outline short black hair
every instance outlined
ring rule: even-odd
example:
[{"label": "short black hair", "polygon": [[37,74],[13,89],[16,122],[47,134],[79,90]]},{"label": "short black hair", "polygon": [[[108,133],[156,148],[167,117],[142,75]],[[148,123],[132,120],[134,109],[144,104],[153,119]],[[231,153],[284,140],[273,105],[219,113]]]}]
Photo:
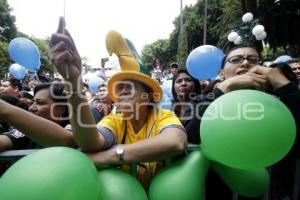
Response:
[{"label": "short black hair", "polygon": [[33,96],[31,94],[24,90],[20,91],[19,93],[22,98],[26,98],[32,100],[33,98]]},{"label": "short black hair", "polygon": [[39,81],[43,83],[47,83],[51,82],[51,79],[44,75],[38,75],[38,77]]},{"label": "short black hair", "polygon": [[178,63],[174,62],[170,64],[170,68],[178,68],[179,67]]},{"label": "short black hair", "polygon": [[17,87],[20,92],[22,90],[22,86],[21,81],[12,77],[8,77],[10,78],[3,79],[3,82],[7,81],[11,83],[9,84],[13,87]]},{"label": "short black hair", "polygon": [[[64,90],[65,87],[63,83],[59,82],[54,82],[50,83],[42,83],[37,85],[34,89],[34,97],[38,91],[45,89],[51,91],[52,89],[52,94],[54,94],[54,96],[50,95],[54,102],[63,103],[65,103],[65,105],[61,105],[65,107],[65,111],[62,117],[65,118],[66,118],[69,116],[69,112],[67,104],[67,98],[65,93]],[[68,121],[70,120],[64,120],[59,124],[63,127],[64,127],[71,122]]]},{"label": "short black hair", "polygon": [[16,106],[25,110],[29,109],[28,108],[28,106],[20,101],[17,97],[7,94],[2,93],[1,95],[0,93],[0,99],[12,105]]},{"label": "short black hair", "polygon": [[[50,92],[50,88],[51,89],[54,95],[57,96],[65,97],[66,96],[64,92],[64,84],[60,82],[54,82],[52,83],[41,83],[37,85],[34,89],[34,96],[35,96],[37,92],[43,89],[48,89]],[[56,98],[52,96],[50,97],[56,102],[67,102],[67,99],[65,98]]]}]

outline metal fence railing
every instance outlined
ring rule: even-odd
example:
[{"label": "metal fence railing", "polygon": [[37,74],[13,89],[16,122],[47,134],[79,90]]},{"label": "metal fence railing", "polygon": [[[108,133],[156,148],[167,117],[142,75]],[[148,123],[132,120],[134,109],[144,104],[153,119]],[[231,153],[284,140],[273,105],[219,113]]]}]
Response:
[{"label": "metal fence railing", "polygon": [[[27,150],[12,150],[8,151],[0,152],[0,166],[1,164],[2,163],[13,163],[17,161],[17,160],[34,152],[40,150],[38,149],[29,149]],[[295,173],[293,191],[293,195],[291,200],[300,200],[300,160],[297,160],[295,168]],[[188,145],[187,151],[192,151],[200,147],[197,145]],[[237,193],[233,193],[232,196],[232,200],[239,200],[239,197]],[[268,191],[266,191],[266,192],[263,199],[266,200],[270,200],[268,193]]]}]

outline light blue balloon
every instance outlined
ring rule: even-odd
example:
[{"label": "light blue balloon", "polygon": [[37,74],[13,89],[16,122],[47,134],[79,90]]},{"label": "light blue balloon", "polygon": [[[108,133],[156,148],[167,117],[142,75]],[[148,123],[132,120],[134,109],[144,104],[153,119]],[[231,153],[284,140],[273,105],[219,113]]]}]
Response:
[{"label": "light blue balloon", "polygon": [[193,50],[188,56],[186,64],[188,72],[195,78],[201,80],[213,79],[217,76],[220,70],[224,56],[224,53],[218,48],[214,46],[210,45],[202,45]]},{"label": "light blue balloon", "polygon": [[104,80],[101,78],[97,76],[94,76],[90,77],[90,78],[88,82],[89,90],[93,93],[97,93],[100,85],[104,83]]},{"label": "light blue balloon", "polygon": [[39,62],[35,70],[36,71],[38,71],[39,70],[41,65],[41,61],[39,59]]},{"label": "light blue balloon", "polygon": [[292,57],[288,55],[281,55],[283,56],[279,56],[279,57],[275,59],[274,63],[279,63],[286,62],[292,59]]},{"label": "light blue balloon", "polygon": [[30,40],[26,38],[21,37],[13,39],[9,44],[8,49],[9,54],[14,61],[19,64],[25,67],[26,69],[31,70],[35,70],[39,69],[40,65],[40,53],[38,47]]},{"label": "light blue balloon", "polygon": [[26,73],[26,69],[22,66],[16,63],[12,64],[9,68],[9,73],[15,78],[19,80],[25,79],[24,78]]}]

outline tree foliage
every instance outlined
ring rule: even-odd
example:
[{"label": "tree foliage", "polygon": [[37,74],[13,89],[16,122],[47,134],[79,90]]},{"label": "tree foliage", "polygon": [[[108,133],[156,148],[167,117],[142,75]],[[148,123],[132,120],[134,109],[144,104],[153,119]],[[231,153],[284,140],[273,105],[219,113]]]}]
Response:
[{"label": "tree foliage", "polygon": [[16,36],[17,30],[15,24],[15,17],[10,14],[11,10],[6,0],[0,0],[0,25],[1,29],[0,33],[1,37],[1,42],[7,42],[14,38]]},{"label": "tree foliage", "polygon": [[39,74],[44,73],[49,73],[50,75],[53,74],[53,70],[54,68],[51,63],[48,56],[49,49],[48,44],[48,39],[41,39],[33,37],[29,37],[29,36],[21,32],[18,32],[16,27],[15,24],[15,17],[10,14],[11,10],[6,0],[0,0],[0,78],[3,78],[8,72],[9,67],[13,62],[10,57],[8,53],[8,48],[7,48],[10,41],[16,37],[23,37],[27,38],[31,40],[36,44],[39,49],[41,58],[41,67],[39,71],[38,72]]},{"label": "tree foliage", "polygon": [[286,53],[290,54],[292,56],[299,57],[300,53],[300,39],[299,35],[300,29],[300,2],[293,0],[284,0],[273,2],[275,1],[265,0],[257,7],[259,17],[264,25],[267,33],[268,33],[267,40],[271,48],[276,51],[280,47],[284,49]]},{"label": "tree foliage", "polygon": [[[164,48],[168,49],[167,53],[163,55],[167,55],[169,57],[163,56],[164,59],[160,60],[163,66],[168,66],[172,62],[177,61],[181,66],[185,66],[185,61],[189,53],[195,48],[203,44],[203,33],[204,11],[204,5],[203,0],[199,0],[194,6],[186,6],[183,10],[183,28],[182,26],[183,32],[180,36],[180,16],[176,17],[173,23],[175,28],[170,35],[170,37],[166,40],[165,44],[170,45]],[[216,45],[219,37],[216,33],[215,26],[220,20],[220,16],[222,15],[222,11],[219,7],[221,0],[209,0],[208,13],[210,13],[207,18],[208,25],[207,38],[207,43],[209,44]],[[157,56],[153,50],[158,51],[157,48],[156,42],[152,43],[152,44],[145,46],[142,52],[142,57],[143,61],[149,65],[153,64],[155,59],[154,55]],[[146,58],[153,61],[151,63],[144,59]],[[153,65],[149,67],[153,67]]]},{"label": "tree foliage", "polygon": [[7,48],[8,46],[8,42],[15,37],[17,32],[16,30],[15,21],[15,17],[10,15],[11,8],[8,5],[6,0],[0,0],[0,78],[5,76],[8,71],[9,66],[12,62],[8,54]]},{"label": "tree foliage", "polygon": [[182,31],[179,35],[178,48],[177,55],[177,59],[179,66],[185,68],[185,65],[188,54],[188,48],[187,33],[186,29],[188,29],[184,26],[183,28],[182,26]]},{"label": "tree foliage", "polygon": [[142,52],[142,58],[144,65],[147,69],[149,69],[153,68],[154,65],[155,67],[155,60],[158,59],[161,61],[159,62],[163,64],[162,66],[164,69],[165,65],[165,64],[171,56],[169,46],[170,48],[169,41],[167,40],[159,40],[150,45],[146,45],[143,49]]},{"label": "tree foliage", "polygon": [[[265,41],[269,44],[270,48],[265,50],[263,54],[265,59],[274,59],[278,56],[284,54],[288,54],[295,57],[299,57],[300,53],[300,39],[299,35],[300,29],[300,0],[282,0],[278,1],[270,0],[208,0],[207,35],[207,44],[215,45],[225,51],[229,48],[229,44],[227,37],[231,30],[238,25],[242,23],[242,15],[247,12],[252,12],[255,18],[259,19],[260,23],[264,25],[267,33],[267,37]],[[185,41],[187,39],[187,50],[185,47],[185,43],[182,44],[182,38],[179,38],[180,26],[180,16],[176,17],[173,23],[174,25],[174,29],[165,43],[169,45],[168,49],[169,57],[164,57],[165,63],[161,62],[164,66],[171,62],[176,61],[182,63],[182,55],[189,54],[191,50],[203,44],[204,5],[204,0],[200,0],[193,6],[185,7],[183,11],[183,28],[187,34],[183,36]],[[151,46],[156,45],[156,41],[152,44],[147,45],[147,60],[155,60],[155,52],[151,52],[151,49],[159,50]],[[142,58],[145,58],[145,51],[142,51]]]}]

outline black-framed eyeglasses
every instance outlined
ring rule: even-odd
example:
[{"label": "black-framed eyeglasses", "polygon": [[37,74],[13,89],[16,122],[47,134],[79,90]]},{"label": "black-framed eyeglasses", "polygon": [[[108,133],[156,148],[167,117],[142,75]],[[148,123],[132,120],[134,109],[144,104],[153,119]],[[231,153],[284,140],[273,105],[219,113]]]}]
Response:
[{"label": "black-framed eyeglasses", "polygon": [[234,56],[233,56],[229,58],[225,61],[225,63],[228,62],[232,64],[239,64],[243,63],[245,59],[247,60],[249,64],[254,64],[252,65],[258,64],[260,63],[260,59],[259,56],[255,55],[250,55],[246,57],[245,57],[241,55],[236,55]]}]

